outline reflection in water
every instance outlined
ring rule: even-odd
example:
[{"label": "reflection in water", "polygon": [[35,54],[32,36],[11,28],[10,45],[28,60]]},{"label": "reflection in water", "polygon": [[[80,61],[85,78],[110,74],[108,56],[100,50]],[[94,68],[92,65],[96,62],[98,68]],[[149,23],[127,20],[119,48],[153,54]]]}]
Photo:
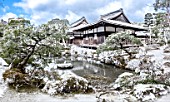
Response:
[{"label": "reflection in water", "polygon": [[111,79],[111,81],[114,81],[121,73],[129,71],[128,72],[130,71],[128,70],[117,68],[115,66],[111,65],[102,64],[98,64],[90,62],[87,62],[88,59],[80,59],[84,61],[79,61],[74,58],[60,58],[62,59],[57,59],[57,63],[64,63],[65,61],[67,62],[71,62],[73,65],[74,66],[73,69],[71,69],[74,73],[78,75],[83,77],[84,76],[92,74],[95,75],[107,77]]},{"label": "reflection in water", "polygon": [[72,63],[74,67],[73,67],[72,71],[76,74],[83,77],[84,76],[91,74],[96,75],[107,77],[111,79],[113,81],[122,73],[128,71],[128,70],[117,68],[116,69],[113,65],[99,64],[92,63],[85,61],[67,60],[67,61]]}]

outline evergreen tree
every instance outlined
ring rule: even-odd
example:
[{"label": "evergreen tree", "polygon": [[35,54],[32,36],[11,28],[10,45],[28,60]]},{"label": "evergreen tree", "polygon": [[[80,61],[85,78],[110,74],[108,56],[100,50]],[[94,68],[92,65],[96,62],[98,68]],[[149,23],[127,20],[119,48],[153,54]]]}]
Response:
[{"label": "evergreen tree", "polygon": [[16,68],[20,69],[24,74],[25,72],[25,67],[28,65],[32,65],[32,67],[44,67],[50,62],[57,56],[61,54],[60,53],[63,47],[61,43],[60,42],[63,38],[64,37],[63,34],[66,33],[65,31],[67,27],[64,27],[68,25],[61,23],[62,22],[67,22],[67,20],[58,20],[61,21],[61,22],[57,22],[59,26],[56,29],[55,27],[51,28],[50,29],[49,24],[44,24],[40,26],[36,27],[31,26],[19,28],[15,29],[11,28],[11,25],[7,26],[6,30],[4,31],[4,35],[1,39],[0,41],[1,49],[2,50],[0,54],[2,58],[4,58],[10,65],[11,63],[11,68]]},{"label": "evergreen tree", "polygon": [[122,50],[129,54],[131,58],[132,54],[133,53],[131,53],[127,50],[125,46],[126,46],[126,44],[136,45],[140,45],[141,43],[141,41],[133,36],[129,34],[128,34],[125,32],[121,32],[117,33],[114,33],[108,36],[105,42],[104,44],[103,42],[103,44],[99,46],[98,50],[99,52],[109,50]]},{"label": "evergreen tree", "polygon": [[145,21],[145,25],[148,27],[152,25],[153,23],[153,15],[151,13],[147,13],[146,15],[145,13],[145,19],[144,17]]},{"label": "evergreen tree", "polygon": [[166,18],[169,24],[170,27],[170,0],[156,0],[154,4],[154,8],[157,12],[158,9],[166,10],[166,11],[167,15],[166,13],[167,18]]}]

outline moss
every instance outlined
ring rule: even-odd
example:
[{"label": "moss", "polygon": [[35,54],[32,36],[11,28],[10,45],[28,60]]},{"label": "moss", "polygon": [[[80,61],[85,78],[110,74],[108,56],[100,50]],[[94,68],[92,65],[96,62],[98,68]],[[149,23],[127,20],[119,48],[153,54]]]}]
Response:
[{"label": "moss", "polygon": [[147,84],[160,84],[162,83],[158,81],[153,79],[145,79],[147,80],[143,80],[136,83]]},{"label": "moss", "polygon": [[3,77],[5,81],[7,78],[12,78],[16,79],[17,78],[19,80],[24,79],[24,77],[28,76],[26,74],[22,74],[21,70],[20,70],[16,68],[12,68],[12,69],[7,70],[3,73]]},{"label": "moss", "polygon": [[79,80],[73,77],[72,77],[66,81],[66,85],[64,85],[64,87],[62,91],[64,93],[70,93],[74,94],[83,93],[90,93],[94,92],[93,88],[89,87],[89,84],[83,81],[84,80]]},{"label": "moss", "polygon": [[20,70],[16,68],[11,68],[13,69],[6,70],[3,74],[3,78],[6,82],[7,79],[13,80],[9,82],[7,81],[9,86],[12,88],[16,89],[16,90],[20,89],[29,88],[35,87],[36,88],[41,88],[45,86],[43,85],[45,85],[43,80],[42,79],[32,78],[27,74],[23,74]]}]

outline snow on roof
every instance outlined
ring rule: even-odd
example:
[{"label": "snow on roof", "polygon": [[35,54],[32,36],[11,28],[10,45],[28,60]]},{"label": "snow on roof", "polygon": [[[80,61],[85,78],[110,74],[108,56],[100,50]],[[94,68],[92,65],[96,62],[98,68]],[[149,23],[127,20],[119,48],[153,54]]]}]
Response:
[{"label": "snow on roof", "polygon": [[116,11],[115,13],[115,11],[107,14],[105,15],[101,15],[101,19],[112,19],[122,14],[122,11],[120,10]]},{"label": "snow on roof", "polygon": [[123,11],[123,9],[121,7],[120,9],[106,14],[102,15],[101,14],[101,18],[107,19],[112,17],[113,19],[114,17],[114,16],[122,13]]},{"label": "snow on roof", "polygon": [[147,30],[147,29],[141,26],[140,26],[133,24],[123,22],[114,20],[107,20],[103,19],[104,22],[112,24],[121,26],[126,27],[139,29],[143,30]]},{"label": "snow on roof", "polygon": [[138,36],[150,36],[151,34],[147,32],[136,32],[134,33]]},{"label": "snow on roof", "polygon": [[88,27],[95,25],[101,22],[103,22],[111,24],[122,27],[126,27],[130,29],[134,29],[143,30],[147,31],[147,29],[141,26],[140,26],[133,24],[128,23],[120,21],[112,20],[102,19],[97,22],[90,24],[88,24],[84,26],[79,26],[74,28],[74,30],[78,30]]},{"label": "snow on roof", "polygon": [[80,25],[83,21],[87,22],[84,24],[88,24],[88,23],[85,17],[83,17],[81,18],[73,23],[72,22],[71,27],[74,27]]},{"label": "snow on roof", "polygon": [[82,24],[80,25],[75,27],[71,27],[68,32],[73,32],[75,30],[86,27],[92,25],[90,24]]}]

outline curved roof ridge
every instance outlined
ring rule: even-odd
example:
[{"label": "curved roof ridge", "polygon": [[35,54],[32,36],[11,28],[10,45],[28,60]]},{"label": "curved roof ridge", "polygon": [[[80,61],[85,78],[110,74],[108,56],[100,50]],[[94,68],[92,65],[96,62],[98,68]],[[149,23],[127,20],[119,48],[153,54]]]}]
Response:
[{"label": "curved roof ridge", "polygon": [[71,24],[71,27],[74,27],[80,24],[80,23],[84,21],[87,22],[88,25],[88,23],[85,17],[84,16],[82,17],[76,21]]},{"label": "curved roof ridge", "polygon": [[106,13],[108,14],[101,15],[101,17],[109,16],[109,15],[121,12],[122,14],[123,12],[123,8],[121,8],[117,10],[112,12]]}]

